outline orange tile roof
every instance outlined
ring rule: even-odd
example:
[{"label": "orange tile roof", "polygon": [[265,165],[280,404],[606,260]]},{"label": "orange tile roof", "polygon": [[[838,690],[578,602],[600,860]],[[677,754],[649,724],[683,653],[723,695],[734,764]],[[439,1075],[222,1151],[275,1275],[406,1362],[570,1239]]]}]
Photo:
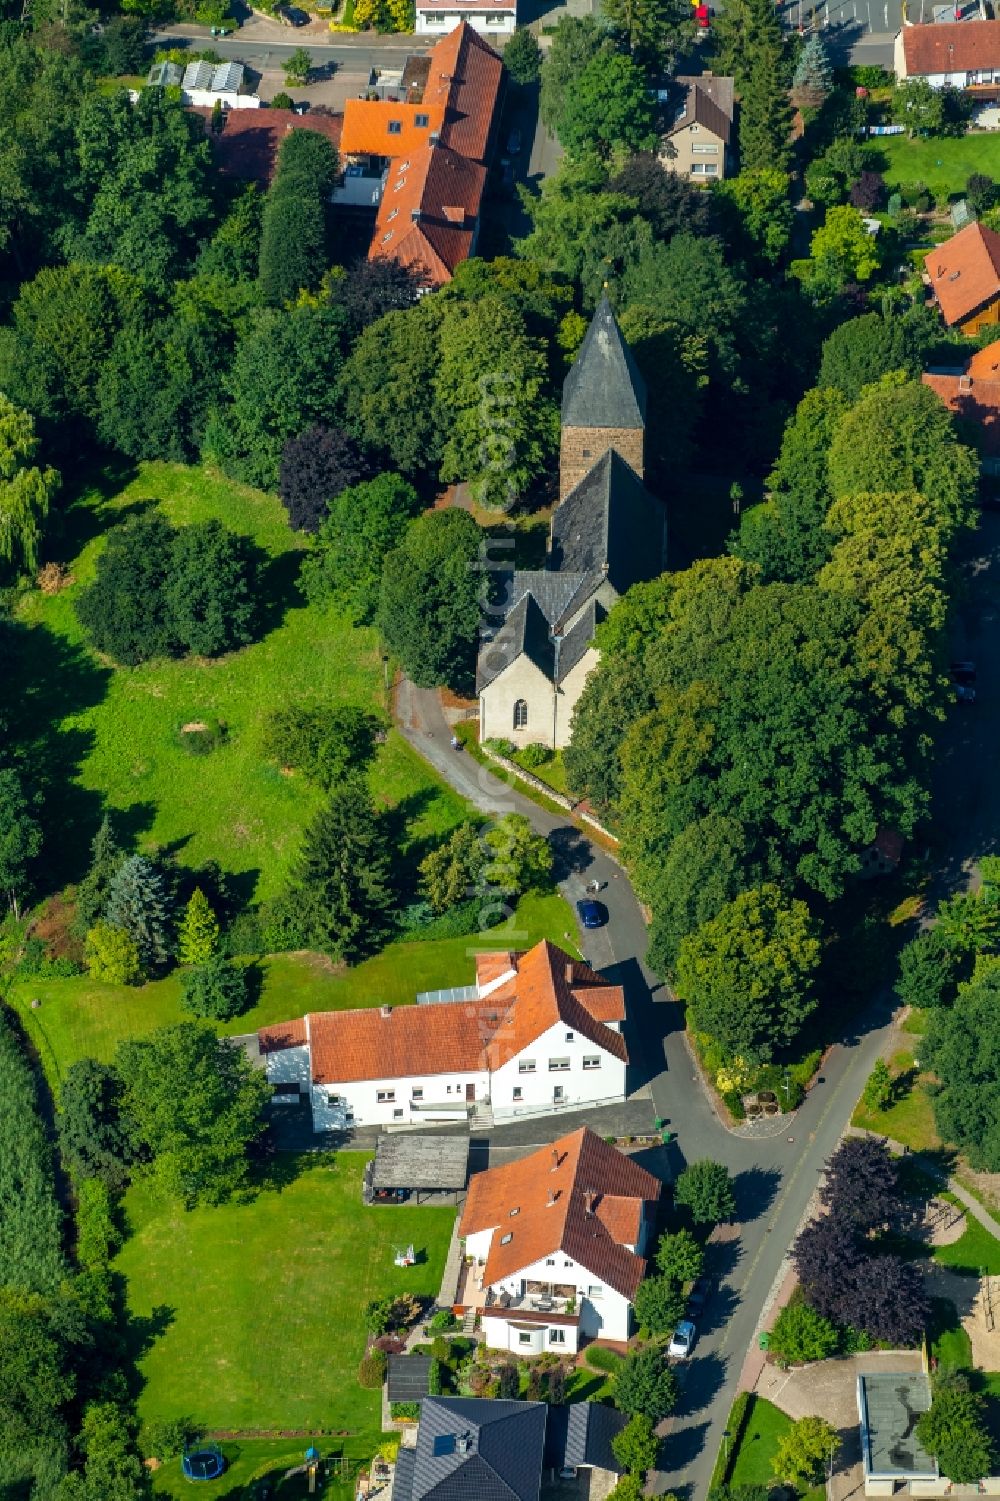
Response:
[{"label": "orange tile roof", "polygon": [[1000,296],[1000,234],[976,222],[965,227],[950,239],[925,255],[924,266],[946,323],[950,326],[964,321],[985,304]]},{"label": "orange tile roof", "polygon": [[[517,959],[517,973],[515,978],[491,994],[489,999],[495,1006],[508,1001],[509,1006],[487,1049],[489,1068],[495,1071],[530,1045],[549,1028],[560,1022],[623,1061],[629,1060],[623,1035],[610,1029],[587,1009],[585,988],[575,988],[576,964],[571,958],[546,939]],[[601,1011],[607,1011],[607,1000],[601,1000]]]},{"label": "orange tile roof", "polygon": [[662,1191],[660,1181],[584,1127],[518,1161],[473,1175],[459,1229],[461,1236],[494,1229],[483,1281],[490,1286],[559,1251],[569,1256],[602,1281],[631,1299],[645,1272],[646,1260],[627,1248],[637,1241],[644,1203],[656,1203]]},{"label": "orange tile roof", "polygon": [[1000,456],[1000,339],[973,354],[965,369],[931,370],[923,374],[922,382],[933,390],[955,415],[976,424],[981,431],[977,445],[981,454],[991,457]]},{"label": "orange tile roof", "polygon": [[960,22],[912,24],[904,26],[902,37],[906,76],[973,71],[1000,67],[1000,21],[968,20]]},{"label": "orange tile roof", "polygon": [[[350,99],[346,102],[340,147],[343,155],[405,156],[437,139],[439,143],[474,161],[485,161],[498,102],[502,77],[502,60],[471,26],[464,22],[437,42],[429,55],[430,69],[420,100],[391,101]],[[390,122],[399,127],[390,133]]]},{"label": "orange tile roof", "polygon": [[490,984],[506,974],[514,967],[515,957],[510,951],[490,951],[476,954],[475,958],[477,983],[481,986]]},{"label": "orange tile roof", "polygon": [[422,103],[396,102],[351,98],[345,102],[341,140],[341,150],[345,156],[366,155],[393,157],[404,155],[429,143],[432,134],[440,134],[444,118],[444,110],[441,106],[429,107]]},{"label": "orange tile roof", "polygon": [[262,1028],[258,1032],[258,1040],[262,1054],[304,1045],[307,1040],[306,1018],[295,1020]]},{"label": "orange tile roof", "polygon": [[[627,1063],[627,1050],[622,1035],[611,1030],[586,1007],[592,989],[602,1016],[624,1007],[622,991],[545,940],[525,954],[499,956],[517,968],[515,977],[481,1000],[313,1013],[305,1020],[259,1030],[262,1052],[304,1043],[308,1026],[312,1079],[320,1085],[446,1073],[494,1071],[559,1021]],[[593,986],[578,982],[592,976]]]},{"label": "orange tile roof", "polygon": [[428,146],[394,162],[386,182],[369,251],[369,259],[389,258],[413,270],[423,285],[438,287],[450,280],[457,266],[470,255],[486,176],[486,168],[443,146]]}]

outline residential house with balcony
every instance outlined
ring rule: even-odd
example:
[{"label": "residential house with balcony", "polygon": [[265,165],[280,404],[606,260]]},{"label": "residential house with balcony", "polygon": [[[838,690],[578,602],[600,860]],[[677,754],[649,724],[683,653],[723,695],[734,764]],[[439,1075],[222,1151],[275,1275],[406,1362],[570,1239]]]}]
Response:
[{"label": "residential house with balcony", "polygon": [[575,1354],[585,1337],[626,1341],[632,1332],[634,1295],[646,1272],[645,1252],[651,1239],[662,1186],[658,1179],[585,1127],[520,1160],[487,1170],[472,1177],[459,1228],[468,1260],[463,1302],[481,1308],[483,1338],[489,1346],[533,1356],[551,1349],[559,1353]]},{"label": "residential house with balcony", "polygon": [[478,954],[474,985],[418,996],[416,1005],[384,1006],[311,1014],[299,1020],[263,1029],[256,1035],[269,1080],[287,1097],[309,1097],[315,1132],[376,1125],[399,1126],[467,1119],[480,1123],[615,1102],[625,1099],[628,1052],[620,1029],[625,1013],[623,989],[545,940],[527,952]]},{"label": "residential house with balcony", "polygon": [[454,0],[416,0],[415,13],[415,32],[419,35],[440,34],[463,22],[487,36],[508,36],[517,28],[517,0],[464,0],[460,5]]}]

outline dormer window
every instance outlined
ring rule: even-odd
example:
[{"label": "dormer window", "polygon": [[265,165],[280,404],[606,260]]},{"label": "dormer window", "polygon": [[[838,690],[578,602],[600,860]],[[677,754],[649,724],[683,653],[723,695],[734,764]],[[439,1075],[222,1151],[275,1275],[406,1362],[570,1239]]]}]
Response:
[{"label": "dormer window", "polygon": [[394,191],[398,191],[402,189],[405,185],[406,177],[400,177],[396,182],[394,186]]},{"label": "dormer window", "polygon": [[398,208],[393,208],[395,209],[391,210],[387,217],[387,222],[391,222],[398,214]]},{"label": "dormer window", "polygon": [[509,1244],[513,1238],[513,1232],[506,1232],[501,1238],[500,1244],[504,1245]]},{"label": "dormer window", "polygon": [[390,230],[382,236],[381,242],[383,245],[388,243],[391,239],[393,235],[393,231]]},{"label": "dormer window", "polygon": [[519,1206],[514,1206],[509,1211],[509,1217],[514,1217],[520,1213]]}]

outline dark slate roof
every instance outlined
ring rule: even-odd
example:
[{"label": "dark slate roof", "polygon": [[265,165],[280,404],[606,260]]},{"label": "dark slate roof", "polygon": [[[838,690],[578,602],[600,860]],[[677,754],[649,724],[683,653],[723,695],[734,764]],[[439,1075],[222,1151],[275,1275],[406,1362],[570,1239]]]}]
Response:
[{"label": "dark slate roof", "polygon": [[[561,1410],[565,1415],[565,1422],[558,1424],[555,1432],[551,1437],[547,1435],[546,1462],[558,1466],[588,1466],[622,1474],[622,1467],[617,1460],[611,1447],[612,1441],[627,1423],[627,1415],[599,1404],[582,1402],[573,1404]],[[555,1454],[560,1428],[563,1445],[561,1456],[550,1459],[550,1454]],[[551,1409],[553,1416],[561,1409]]]},{"label": "dark slate roof", "polygon": [[493,637],[480,647],[477,665],[477,692],[481,691],[523,653],[549,678],[553,676],[555,664],[555,648],[550,636],[548,621],[532,594],[523,594],[510,610],[503,624]]},{"label": "dark slate roof", "polygon": [[635,472],[615,450],[608,450],[556,509],[552,521],[552,545],[548,563],[553,571],[605,576],[620,596],[633,584],[659,576],[665,564],[665,507],[647,492]]},{"label": "dark slate roof", "polygon": [[581,592],[588,581],[585,575],[566,571],[556,572],[549,570],[519,570],[512,575],[508,602],[513,605],[524,593],[531,593],[550,625],[568,614],[574,602],[578,603]]},{"label": "dark slate roof", "polygon": [[646,399],[645,383],[623,338],[605,293],[601,298],[579,352],[564,382],[561,420],[563,427],[636,429],[644,426]]},{"label": "dark slate roof", "polygon": [[585,654],[594,638],[597,624],[606,617],[606,612],[595,598],[591,598],[580,617],[566,634],[558,642],[555,669],[555,682],[562,682],[579,662]]},{"label": "dark slate roof", "polygon": [[461,1398],[428,1398],[423,1401],[415,1454],[412,1485],[405,1501],[539,1501],[547,1407],[542,1403]]},{"label": "dark slate roof", "polygon": [[430,1370],[433,1358],[423,1355],[393,1355],[388,1360],[387,1396],[390,1403],[419,1401],[428,1395]]},{"label": "dark slate roof", "polygon": [[392,1501],[412,1501],[416,1453],[414,1449],[401,1447],[397,1453],[392,1493]]}]

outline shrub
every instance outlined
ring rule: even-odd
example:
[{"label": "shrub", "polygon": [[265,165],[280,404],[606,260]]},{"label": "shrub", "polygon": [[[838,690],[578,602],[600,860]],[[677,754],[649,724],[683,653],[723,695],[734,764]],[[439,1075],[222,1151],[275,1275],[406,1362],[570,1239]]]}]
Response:
[{"label": "shrub", "polygon": [[893,1102],[895,1093],[895,1084],[888,1066],[884,1059],[878,1059],[866,1083],[863,1093],[863,1102],[867,1110],[874,1112],[883,1112],[889,1109]]},{"label": "shrub", "polygon": [[447,1363],[450,1356],[450,1348],[447,1340],[438,1335],[432,1342],[430,1348],[430,1352],[433,1359],[442,1363]]},{"label": "shrub", "polygon": [[585,1358],[588,1364],[593,1368],[608,1374],[616,1374],[623,1363],[623,1358],[618,1352],[596,1345],[587,1346]]},{"label": "shrub", "polygon": [[516,747],[509,739],[493,737],[484,741],[484,745],[496,754],[509,759],[516,753]]},{"label": "shrub", "polygon": [[382,1385],[387,1367],[387,1357],[384,1351],[372,1348],[363,1358],[359,1365],[358,1376],[359,1385],[367,1389],[376,1389]]},{"label": "shrub", "polygon": [[449,1330],[457,1326],[458,1321],[454,1313],[449,1309],[439,1309],[430,1320],[428,1326],[432,1333],[436,1333]]},{"label": "shrub", "polygon": [[80,1269],[74,1288],[85,1312],[94,1320],[109,1323],[114,1319],[115,1309],[110,1263],[119,1240],[112,1220],[110,1196],[106,1184],[98,1178],[88,1178],[77,1185],[77,1206],[76,1217],[77,1231],[76,1256]]},{"label": "shrub", "polygon": [[246,969],[227,962],[220,957],[213,957],[206,963],[191,969],[183,976],[180,1002],[182,1009],[198,1017],[216,1020],[229,1020],[247,1010],[248,994]]},{"label": "shrub", "polygon": [[200,1434],[190,1418],[160,1420],[150,1424],[144,1435],[143,1451],[148,1457],[157,1458],[162,1461],[177,1457],[182,1454],[189,1444],[195,1442]]},{"label": "shrub", "polygon": [[778,1359],[791,1363],[803,1363],[822,1360],[835,1353],[839,1340],[838,1330],[832,1323],[809,1306],[799,1292],[780,1312],[770,1335],[769,1348]]},{"label": "shrub", "polygon": [[531,742],[520,751],[520,760],[525,767],[532,769],[542,766],[551,759],[551,750],[541,742]]},{"label": "shrub", "polygon": [[372,1300],[365,1306],[363,1316],[366,1329],[376,1335],[384,1334],[392,1326],[396,1300],[390,1295],[386,1295],[380,1298]]},{"label": "shrub", "polygon": [[440,1396],[443,1392],[442,1365],[438,1359],[432,1358],[428,1371],[428,1395],[433,1396]]},{"label": "shrub", "polygon": [[373,1342],[373,1348],[382,1351],[387,1355],[401,1354],[405,1349],[405,1341],[393,1335],[380,1335]]},{"label": "shrub", "polygon": [[266,716],[262,730],[261,747],[265,758],[300,771],[319,787],[329,790],[352,770],[363,768],[374,756],[378,738],[383,729],[382,721],[374,714],[350,705],[309,707],[294,705],[272,711]]},{"label": "shrub", "polygon": [[107,922],[100,921],[87,933],[84,954],[88,972],[92,980],[105,983],[121,985],[134,985],[140,983],[143,977],[143,971],[138,949],[134,941],[124,929]]},{"label": "shrub", "polygon": [[390,1405],[391,1416],[396,1419],[407,1420],[418,1420],[420,1416],[420,1402],[397,1402]]},{"label": "shrub", "polygon": [[286,91],[281,91],[272,97],[271,108],[292,110],[294,105],[294,100]]}]

